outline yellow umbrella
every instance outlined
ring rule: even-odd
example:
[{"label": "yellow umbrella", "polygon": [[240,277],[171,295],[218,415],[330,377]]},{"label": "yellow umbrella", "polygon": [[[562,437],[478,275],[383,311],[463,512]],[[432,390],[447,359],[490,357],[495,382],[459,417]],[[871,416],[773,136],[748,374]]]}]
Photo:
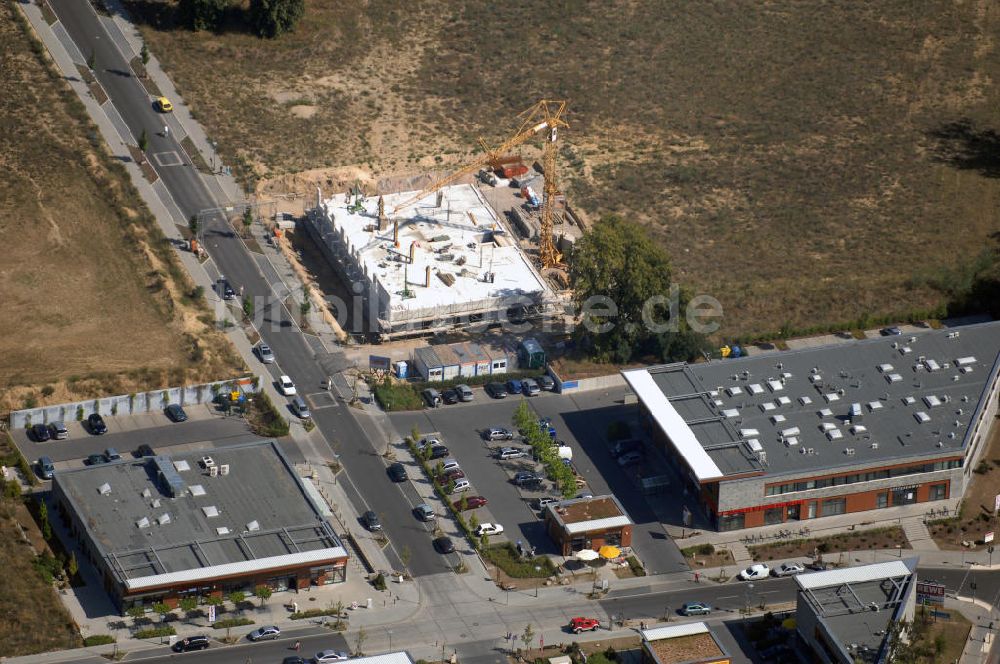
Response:
[{"label": "yellow umbrella", "polygon": [[613,559],[618,557],[621,555],[621,551],[618,547],[611,545],[605,545],[600,548],[598,552],[600,556],[606,559]]}]

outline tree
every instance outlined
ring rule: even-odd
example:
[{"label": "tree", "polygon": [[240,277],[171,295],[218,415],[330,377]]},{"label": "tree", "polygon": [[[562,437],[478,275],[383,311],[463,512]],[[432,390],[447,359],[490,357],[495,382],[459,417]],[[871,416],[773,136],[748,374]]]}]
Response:
[{"label": "tree", "polygon": [[221,27],[226,11],[230,4],[230,0],[180,0],[176,8],[178,22],[195,31],[206,30],[216,30]]},{"label": "tree", "polygon": [[470,529],[474,531],[479,525],[480,523],[476,514],[474,513],[468,518],[468,525]]},{"label": "tree", "polygon": [[89,54],[87,60],[87,64],[88,68],[92,71],[96,69],[96,52],[92,49]]},{"label": "tree", "polygon": [[75,552],[71,552],[69,560],[67,564],[67,572],[70,579],[71,579],[77,575],[79,570],[78,563],[75,556]]},{"label": "tree", "polygon": [[525,644],[526,648],[530,650],[534,637],[535,633],[531,625],[527,624],[521,636],[522,640]]},{"label": "tree", "polygon": [[242,307],[245,317],[252,320],[254,316],[255,307],[254,305],[253,298],[248,295],[243,298]]},{"label": "tree", "polygon": [[489,535],[486,533],[484,533],[480,536],[479,543],[480,550],[485,551],[489,548],[490,544]]},{"label": "tree", "polygon": [[219,595],[211,595],[206,598],[206,603],[210,606],[221,607],[224,603],[224,599]]},{"label": "tree", "polygon": [[[664,324],[669,318],[672,270],[667,254],[649,238],[649,234],[639,225],[611,215],[603,219],[575,245],[570,277],[577,305],[581,308],[584,323],[576,329],[578,340],[592,349],[596,358],[621,363],[627,362],[653,334],[648,323]],[[679,325],[683,321],[671,321]]]},{"label": "tree", "polygon": [[187,596],[180,599],[179,604],[180,609],[188,616],[197,609],[198,603],[198,597]]},{"label": "tree", "polygon": [[304,299],[300,305],[300,312],[301,316],[305,317],[310,313],[311,309],[311,301],[309,297],[308,292],[306,292],[304,298]]},{"label": "tree", "polygon": [[162,602],[154,604],[152,608],[156,613],[160,615],[161,621],[165,620],[166,617],[172,610],[170,606]]},{"label": "tree", "polygon": [[41,531],[44,539],[47,540],[51,539],[52,535],[51,527],[48,516],[47,506],[43,499],[38,501],[38,514]]},{"label": "tree", "polygon": [[270,587],[265,584],[261,584],[254,588],[254,594],[260,601],[261,608],[265,603],[272,595],[272,591]]},{"label": "tree", "polygon": [[140,605],[133,605],[127,609],[126,614],[133,619],[134,622],[137,623],[145,617],[145,608]]},{"label": "tree", "polygon": [[197,237],[198,233],[200,229],[200,221],[197,214],[191,216],[188,223],[188,227],[192,237]]},{"label": "tree", "polygon": [[138,140],[138,145],[141,152],[145,153],[148,148],[148,137],[147,133],[145,129],[143,129]]},{"label": "tree", "polygon": [[293,29],[296,22],[303,16],[305,9],[304,0],[251,0],[249,8],[249,21],[252,29],[259,37],[274,38]]},{"label": "tree", "polygon": [[141,61],[144,67],[148,64],[150,57],[149,51],[147,46],[144,42],[140,51],[140,55]]},{"label": "tree", "polygon": [[354,656],[359,657],[364,656],[363,648],[367,635],[363,627],[361,627],[356,635],[355,642],[355,649]]},{"label": "tree", "polygon": [[239,591],[235,591],[230,593],[226,598],[233,604],[235,608],[239,613],[241,605],[246,599],[246,593]]},{"label": "tree", "polygon": [[253,216],[253,212],[251,208],[247,207],[244,212],[242,216],[242,221],[244,228],[244,234],[245,236],[249,235],[250,229],[252,225],[254,220]]}]

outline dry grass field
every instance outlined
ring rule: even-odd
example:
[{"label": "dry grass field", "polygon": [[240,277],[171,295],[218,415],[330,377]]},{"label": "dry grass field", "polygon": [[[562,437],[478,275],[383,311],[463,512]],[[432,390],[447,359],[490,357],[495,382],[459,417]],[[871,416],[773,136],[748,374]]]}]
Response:
[{"label": "dry grass field", "polygon": [[571,128],[562,137],[564,184],[571,198],[593,214],[617,213],[641,220],[672,254],[681,283],[720,298],[726,310],[724,335],[745,335],[912,313],[940,313],[946,298],[939,288],[960,280],[998,226],[995,213],[1000,198],[996,78],[1000,77],[1000,8],[987,0],[762,3],[700,2],[666,3],[533,2],[469,3],[452,0],[370,0],[364,3],[307,0],[307,14],[295,33],[267,42],[245,33],[234,19],[219,33],[194,33],[172,26],[172,0],[127,0],[147,39],[227,158],[265,177],[324,167],[358,165],[379,175],[445,167],[470,155],[477,134],[497,141],[512,128],[515,113],[541,97],[569,99]]},{"label": "dry grass field", "polygon": [[13,4],[5,3],[0,8],[0,42],[7,44],[0,68],[0,231],[4,241],[0,256],[0,359],[0,409],[131,391],[208,378],[232,377],[242,363],[214,327],[210,314],[191,298],[191,287],[165,240],[128,180],[123,168],[106,155],[100,137],[71,91],[40,54]]}]

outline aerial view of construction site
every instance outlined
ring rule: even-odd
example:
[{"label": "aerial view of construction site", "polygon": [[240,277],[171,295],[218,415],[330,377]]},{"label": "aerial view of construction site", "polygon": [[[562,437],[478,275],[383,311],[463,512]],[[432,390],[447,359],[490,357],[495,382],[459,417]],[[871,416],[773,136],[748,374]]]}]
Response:
[{"label": "aerial view of construction site", "polygon": [[15,664],[141,662],[428,664],[991,664],[1000,661],[1000,551],[993,562],[1000,519],[1000,102],[1000,9],[986,1],[759,3],[464,3],[451,0],[27,0],[0,5],[3,255],[0,274],[0,560],[9,572],[0,601],[0,661]]}]

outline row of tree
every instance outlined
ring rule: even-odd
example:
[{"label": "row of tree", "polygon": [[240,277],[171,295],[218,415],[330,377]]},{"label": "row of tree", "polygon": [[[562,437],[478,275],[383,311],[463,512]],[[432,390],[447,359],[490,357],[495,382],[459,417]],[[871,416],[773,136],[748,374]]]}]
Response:
[{"label": "row of tree", "polygon": [[215,31],[221,29],[225,21],[237,11],[242,15],[240,19],[249,27],[251,31],[261,37],[273,38],[291,30],[304,14],[305,9],[304,0],[250,0],[249,6],[245,11],[234,6],[233,0],[179,0],[177,8],[177,17],[179,23],[193,30],[208,30]]}]

